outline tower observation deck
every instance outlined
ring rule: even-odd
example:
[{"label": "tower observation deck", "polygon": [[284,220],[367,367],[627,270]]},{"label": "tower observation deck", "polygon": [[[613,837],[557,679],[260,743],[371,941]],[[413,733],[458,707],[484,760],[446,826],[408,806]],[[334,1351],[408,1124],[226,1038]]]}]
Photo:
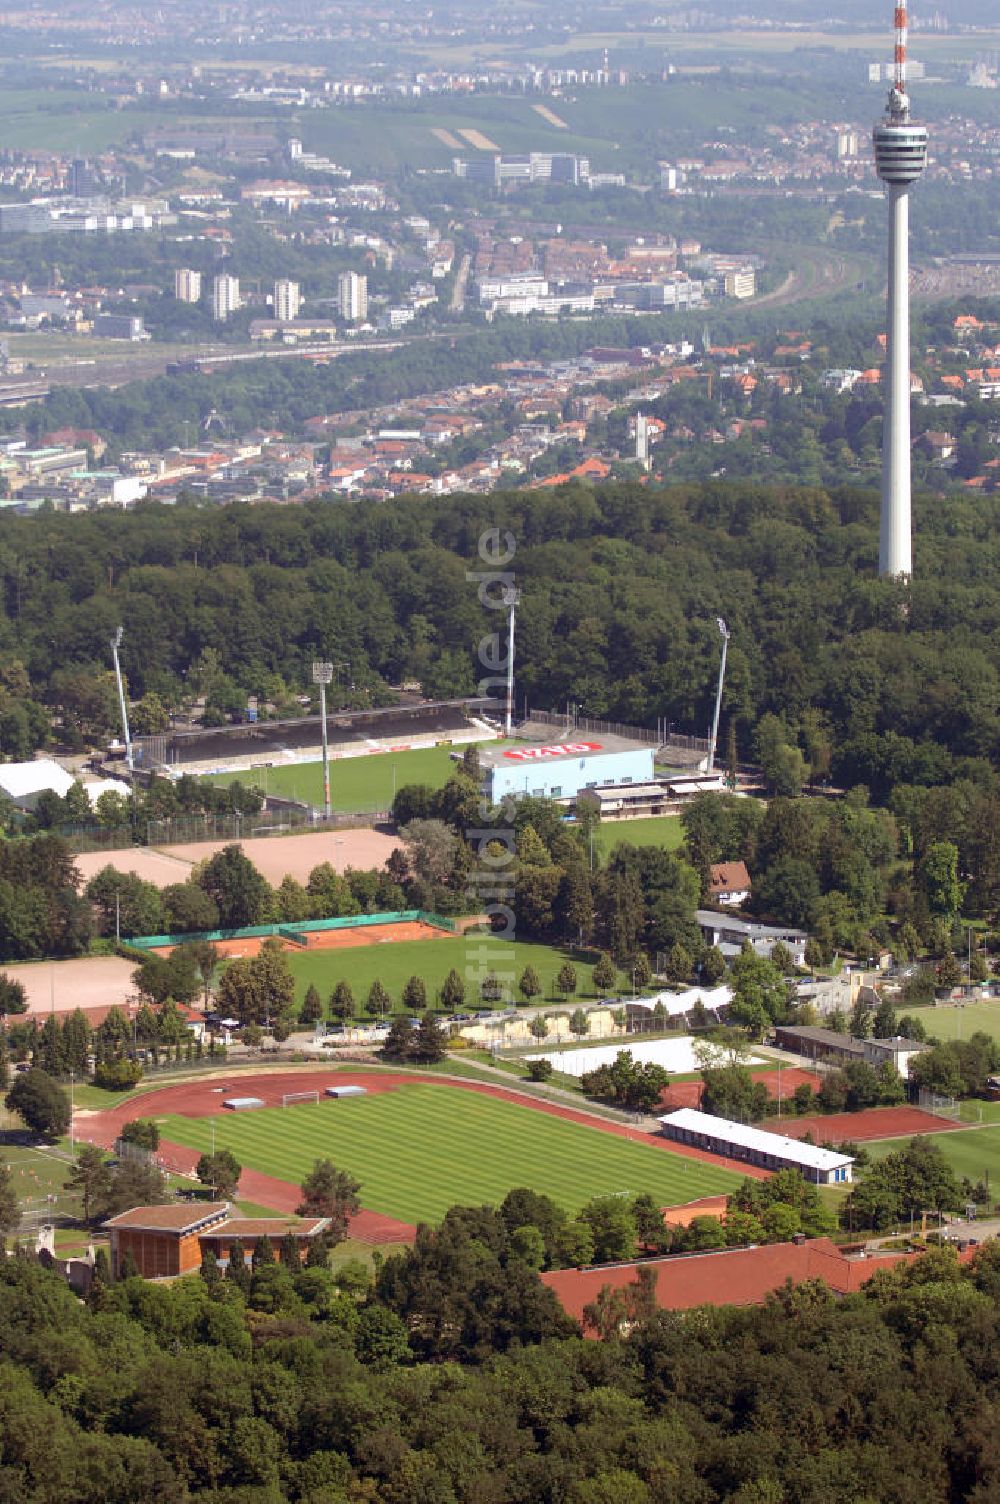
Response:
[{"label": "tower observation deck", "polygon": [[895,12],[896,35],[894,76],[884,117],[873,128],[873,146],[877,173],[888,187],[889,217],[887,318],[887,346],[879,566],[880,575],[893,578],[908,577],[912,572],[910,433],[910,361],[908,227],[909,186],[918,179],[927,162],[927,127],[910,119],[910,102],[906,87],[906,54],[907,14],[905,5],[897,5]]}]

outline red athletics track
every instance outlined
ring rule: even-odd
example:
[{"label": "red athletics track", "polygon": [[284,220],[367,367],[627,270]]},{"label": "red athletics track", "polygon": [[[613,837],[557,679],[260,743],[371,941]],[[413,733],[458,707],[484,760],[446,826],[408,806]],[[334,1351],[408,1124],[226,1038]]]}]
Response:
[{"label": "red athletics track", "polygon": [[[810,1131],[817,1142],[872,1141],[880,1139],[932,1134],[964,1127],[968,1125],[941,1118],[918,1108],[900,1106],[868,1109],[860,1112],[781,1119],[781,1131],[791,1137],[800,1138]],[[776,1120],[768,1120],[772,1126]]]},{"label": "red athletics track", "polygon": [[[602,1119],[585,1111],[544,1102],[515,1090],[458,1078],[432,1079],[425,1075],[391,1070],[358,1073],[330,1071],[274,1072],[250,1075],[241,1072],[169,1086],[134,1096],[129,1102],[104,1112],[76,1114],[75,1137],[111,1148],[123,1125],[137,1117],[155,1117],[171,1114],[194,1117],[217,1115],[223,1112],[222,1101],[229,1094],[258,1096],[269,1106],[280,1105],[283,1094],[290,1091],[324,1091],[328,1085],[361,1085],[372,1095],[415,1084],[441,1089],[451,1087],[491,1096],[675,1154],[733,1171],[749,1178],[769,1179],[768,1171]],[[245,1170],[239,1183],[243,1196],[282,1211],[299,1203],[299,1188],[256,1171]],[[362,1211],[352,1224],[352,1234],[366,1241],[400,1241],[413,1238],[413,1227],[373,1212]],[[181,1146],[165,1142],[161,1144],[161,1156],[178,1169],[189,1170],[199,1157]],[[371,1223],[371,1231],[362,1231],[362,1218]]]}]

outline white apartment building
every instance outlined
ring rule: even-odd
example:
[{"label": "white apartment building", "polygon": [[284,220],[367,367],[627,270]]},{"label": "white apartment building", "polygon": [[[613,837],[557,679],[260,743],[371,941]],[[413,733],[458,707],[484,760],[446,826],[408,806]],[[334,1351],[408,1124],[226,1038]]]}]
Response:
[{"label": "white apartment building", "polygon": [[300,283],[286,279],[280,279],[274,282],[273,295],[274,318],[281,322],[290,322],[298,317],[302,303]]},{"label": "white apartment building", "polygon": [[215,276],[213,283],[213,318],[217,321],[223,321],[240,308],[240,286],[238,278],[225,274]]},{"label": "white apartment building", "polygon": [[199,271],[187,268],[175,269],[174,282],[174,293],[176,300],[191,304],[197,303],[200,299],[202,291],[202,276]]},{"label": "white apartment building", "polygon": [[352,321],[364,320],[367,316],[368,308],[367,276],[351,272],[343,272],[338,277],[338,293],[341,319]]}]

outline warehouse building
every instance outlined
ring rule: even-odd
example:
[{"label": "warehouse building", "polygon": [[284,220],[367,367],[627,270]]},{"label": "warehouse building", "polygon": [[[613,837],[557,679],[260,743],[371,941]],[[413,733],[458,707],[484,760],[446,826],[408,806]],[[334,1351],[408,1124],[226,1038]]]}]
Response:
[{"label": "warehouse building", "polygon": [[771,1132],[717,1117],[689,1108],[682,1108],[658,1118],[665,1136],[678,1142],[765,1169],[775,1171],[791,1168],[799,1170],[806,1179],[816,1184],[840,1184],[852,1181],[853,1158],[838,1151],[828,1150]]},{"label": "warehouse building", "polygon": [[628,788],[652,783],[654,774],[654,746],[610,734],[582,739],[573,738],[551,743],[531,743],[505,748],[490,748],[479,753],[483,770],[485,795],[492,804],[499,804],[504,798],[539,797],[569,803],[583,792]]}]

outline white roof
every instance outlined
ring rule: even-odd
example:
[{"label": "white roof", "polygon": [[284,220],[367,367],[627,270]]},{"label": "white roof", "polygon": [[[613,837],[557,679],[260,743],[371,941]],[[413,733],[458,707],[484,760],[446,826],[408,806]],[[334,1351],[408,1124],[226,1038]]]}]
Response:
[{"label": "white roof", "polygon": [[131,792],[129,785],[123,781],[111,778],[87,781],[83,786],[86,794],[92,806],[96,804],[97,800],[105,793],[112,792],[128,798]]},{"label": "white roof", "polygon": [[621,1000],[629,1007],[640,1007],[650,1011],[656,1008],[657,1004],[662,1004],[668,1015],[673,1016],[687,1013],[699,1000],[707,1009],[716,1009],[727,1006],[732,1002],[733,992],[730,987],[724,985],[714,988],[690,988],[681,992],[671,991],[663,991],[653,996],[631,999],[626,997]]},{"label": "white roof", "polygon": [[658,1118],[660,1123],[702,1134],[757,1153],[765,1153],[812,1170],[829,1171],[853,1163],[853,1157],[805,1143],[788,1137],[717,1117],[691,1108],[682,1108]]},{"label": "white roof", "polygon": [[50,789],[62,798],[72,786],[74,778],[52,759],[36,759],[24,762],[0,764],[0,787],[14,802]]}]

